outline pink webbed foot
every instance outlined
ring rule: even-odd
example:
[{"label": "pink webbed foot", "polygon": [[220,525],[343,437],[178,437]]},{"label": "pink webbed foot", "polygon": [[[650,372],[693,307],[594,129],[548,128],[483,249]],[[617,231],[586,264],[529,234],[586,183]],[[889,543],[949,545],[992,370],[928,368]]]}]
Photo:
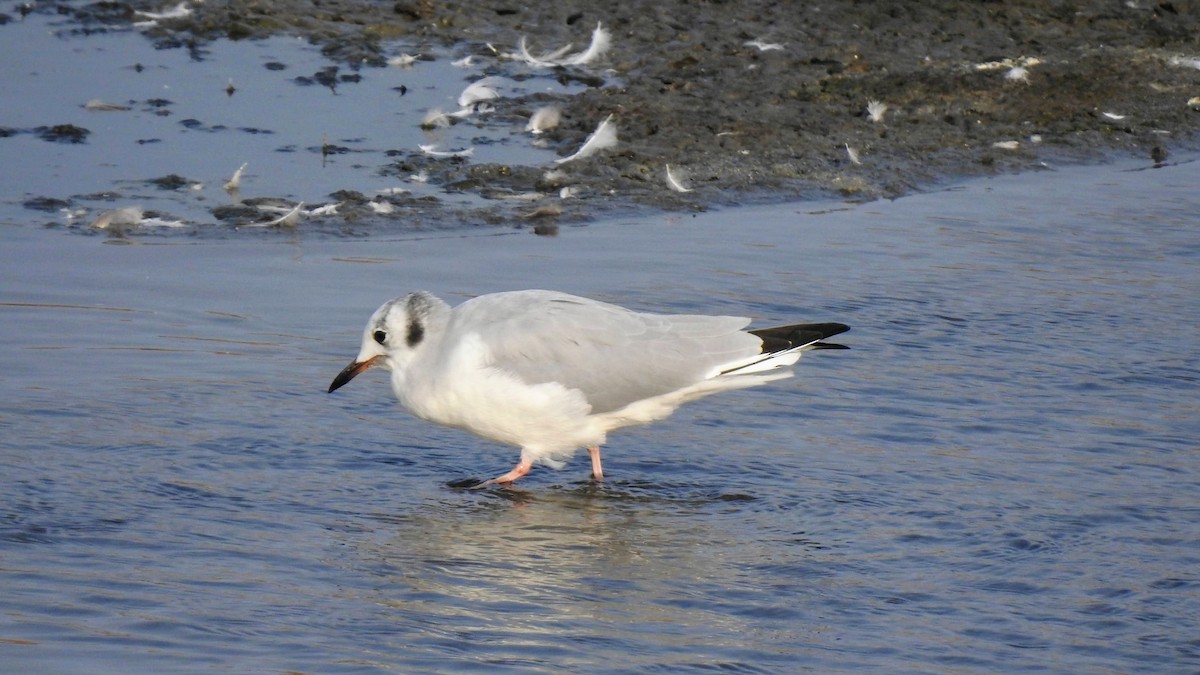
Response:
[{"label": "pink webbed foot", "polygon": [[524,476],[531,470],[532,464],[531,460],[522,459],[512,470],[500,476],[480,483],[473,487],[477,489],[495,485],[510,485],[515,481]]}]

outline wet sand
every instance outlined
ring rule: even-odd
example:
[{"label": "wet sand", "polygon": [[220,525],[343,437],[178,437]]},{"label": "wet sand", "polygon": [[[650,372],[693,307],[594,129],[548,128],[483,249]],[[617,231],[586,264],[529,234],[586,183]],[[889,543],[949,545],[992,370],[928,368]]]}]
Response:
[{"label": "wet sand", "polygon": [[[532,52],[541,53],[569,43],[582,50],[598,23],[612,33],[612,49],[592,64],[551,69],[560,81],[588,87],[579,93],[498,99],[494,114],[521,123],[538,106],[553,102],[563,108],[562,124],[544,135],[560,155],[569,154],[609,114],[619,129],[620,145],[593,158],[564,165],[569,183],[594,196],[585,208],[542,214],[567,221],[647,208],[692,210],[757,201],[835,196],[855,200],[896,197],[962,178],[1130,156],[1161,163],[1180,150],[1194,149],[1200,112],[1188,100],[1200,95],[1200,13],[1193,3],[951,3],[859,2],[783,3],[747,0],[734,3],[636,2],[604,5],[573,0],[551,3],[409,0],[392,3],[269,1],[197,4],[188,16],[161,20],[145,34],[164,48],[195,49],[210,41],[290,34],[305,36],[347,71],[384,68],[400,43],[412,50],[450,49],[456,58],[474,54],[486,74],[521,79],[530,67],[507,57],[525,36]],[[464,161],[434,176],[438,182],[467,192],[552,190],[543,168]],[[86,33],[146,19],[134,11],[165,11],[156,4],[115,2],[89,5],[36,5],[37,10],[71,14]],[[690,193],[668,190],[664,173],[667,164],[686,177]],[[867,112],[870,100],[887,106],[876,121]]]}]

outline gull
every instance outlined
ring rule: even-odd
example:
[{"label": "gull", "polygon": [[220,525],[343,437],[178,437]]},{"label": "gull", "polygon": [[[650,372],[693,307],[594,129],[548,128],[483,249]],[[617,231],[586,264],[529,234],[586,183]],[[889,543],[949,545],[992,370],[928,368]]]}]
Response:
[{"label": "gull", "polygon": [[536,462],[560,468],[579,448],[588,448],[594,480],[603,479],[600,449],[610,431],[667,418],[682,404],[720,391],[756,386],[793,375],[791,369],[805,350],[845,347],[821,342],[850,328],[840,323],[799,324],[745,331],[751,319],[731,316],[671,315],[636,312],[616,305],[554,291],[528,290],[481,295],[454,307],[424,291],[413,292],[384,303],[367,321],[358,356],[333,379],[328,391],[332,393],[374,365],[391,372],[392,389],[402,405],[419,418],[472,432],[480,437],[521,448],[520,460],[512,470],[480,485],[509,484],[527,474]]}]

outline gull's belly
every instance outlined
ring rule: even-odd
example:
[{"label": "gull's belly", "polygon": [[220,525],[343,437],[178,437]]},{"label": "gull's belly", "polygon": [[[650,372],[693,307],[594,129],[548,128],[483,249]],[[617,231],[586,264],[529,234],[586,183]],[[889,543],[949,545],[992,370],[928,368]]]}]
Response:
[{"label": "gull's belly", "polygon": [[470,378],[443,378],[438,382],[407,382],[403,389],[397,384],[396,394],[403,404],[417,416],[433,422],[466,430],[487,439],[524,448],[565,450],[597,444],[604,439],[590,415],[590,407],[582,393],[554,382],[527,384],[508,373],[492,368],[482,368]]}]

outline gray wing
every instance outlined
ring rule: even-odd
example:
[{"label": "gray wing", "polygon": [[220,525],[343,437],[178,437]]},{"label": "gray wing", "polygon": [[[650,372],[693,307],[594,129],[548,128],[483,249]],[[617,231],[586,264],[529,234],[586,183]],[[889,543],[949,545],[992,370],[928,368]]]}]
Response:
[{"label": "gray wing", "polygon": [[520,291],[482,296],[456,307],[450,330],[477,333],[491,351],[494,366],[509,371],[527,383],[557,382],[582,392],[596,413],[614,411],[632,402],[676,390],[704,379],[715,367],[761,352],[762,339],[740,331],[750,322],[746,317],[641,314],[615,305],[552,291]]}]

